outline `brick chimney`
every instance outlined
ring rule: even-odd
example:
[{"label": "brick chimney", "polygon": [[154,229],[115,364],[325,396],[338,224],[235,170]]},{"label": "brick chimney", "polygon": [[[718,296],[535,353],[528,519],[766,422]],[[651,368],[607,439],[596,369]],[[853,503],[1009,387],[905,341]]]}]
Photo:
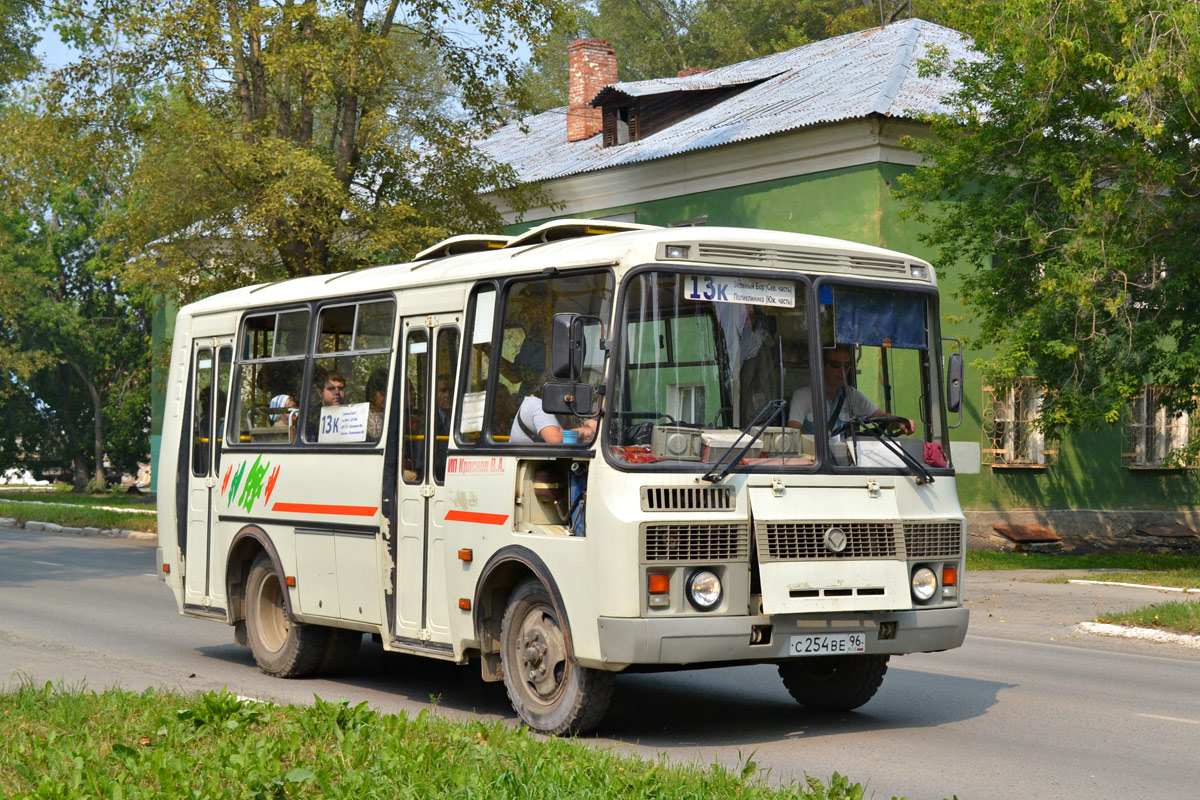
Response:
[{"label": "brick chimney", "polygon": [[602,130],[602,111],[587,104],[604,88],[618,81],[616,53],[607,40],[600,38],[574,40],[568,44],[569,70],[569,112],[567,118],[567,140],[573,142],[590,138]]}]

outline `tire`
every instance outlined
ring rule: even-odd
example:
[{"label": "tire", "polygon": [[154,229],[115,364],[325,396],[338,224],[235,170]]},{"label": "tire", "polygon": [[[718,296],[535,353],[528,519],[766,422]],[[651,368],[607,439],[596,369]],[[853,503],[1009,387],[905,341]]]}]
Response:
[{"label": "tire", "polygon": [[567,735],[585,732],[598,725],[608,708],[613,693],[613,673],[581,667],[573,662],[568,653],[566,634],[548,591],[540,581],[530,580],[519,585],[510,596],[501,624],[501,654],[504,682],[511,704],[522,720],[533,730],[554,735]]},{"label": "tire", "polygon": [[249,642],[255,661],[263,672],[276,677],[295,678],[312,675],[320,666],[325,654],[329,636],[329,629],[319,626],[299,624],[289,619],[284,602],[284,589],[271,559],[264,552],[255,559],[249,572],[246,585],[246,625]]},{"label": "tire", "polygon": [[881,685],[887,669],[889,655],[844,655],[800,658],[779,664],[778,670],[786,688],[797,702],[809,709],[832,712],[853,710],[863,705],[873,697]]},{"label": "tire", "polygon": [[363,636],[362,632],[337,628],[329,628],[327,644],[317,671],[320,675],[337,675],[349,671],[356,663]]}]

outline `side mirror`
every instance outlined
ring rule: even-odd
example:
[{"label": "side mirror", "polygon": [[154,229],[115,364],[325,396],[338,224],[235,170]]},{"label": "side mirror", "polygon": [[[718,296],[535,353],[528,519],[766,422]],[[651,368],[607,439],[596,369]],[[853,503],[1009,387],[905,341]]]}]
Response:
[{"label": "side mirror", "polygon": [[571,313],[558,313],[552,317],[551,346],[551,374],[557,379],[571,382],[578,381],[581,375],[586,356],[586,342],[583,332],[585,318],[580,315]]},{"label": "side mirror", "polygon": [[572,414],[578,416],[588,416],[592,415],[593,397],[593,389],[589,384],[569,382],[548,382],[543,385],[542,392],[542,406],[545,411],[551,414]]},{"label": "side mirror", "polygon": [[963,396],[963,383],[964,373],[963,358],[960,352],[951,353],[948,360],[946,396],[946,402],[947,410],[952,413],[957,413],[961,411]]}]

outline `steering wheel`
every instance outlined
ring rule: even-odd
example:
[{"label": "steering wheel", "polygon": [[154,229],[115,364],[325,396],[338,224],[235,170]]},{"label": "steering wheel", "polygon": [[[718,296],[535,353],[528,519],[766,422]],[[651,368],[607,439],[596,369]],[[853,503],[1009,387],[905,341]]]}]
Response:
[{"label": "steering wheel", "polygon": [[886,431],[898,426],[907,434],[913,433],[910,427],[911,422],[908,418],[895,415],[886,414],[869,417],[855,417],[851,424],[882,431]]}]

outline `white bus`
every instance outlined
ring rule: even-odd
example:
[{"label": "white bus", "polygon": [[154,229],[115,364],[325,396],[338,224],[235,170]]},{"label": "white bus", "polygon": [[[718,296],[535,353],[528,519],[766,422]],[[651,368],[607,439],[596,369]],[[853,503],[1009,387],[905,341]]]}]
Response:
[{"label": "white bus", "polygon": [[969,620],[961,598],[965,529],[949,455],[947,412],[961,414],[962,353],[942,353],[936,280],[929,264],[897,252],[815,236],[737,228],[666,228],[566,219],[516,236],[455,237],[423,252],[415,262],[241,288],[183,307],[176,320],[167,392],[158,501],[161,571],[183,615],[224,621],[267,674],[294,678],[344,668],[369,633],[386,649],[481,666],[484,681],[504,681],[515,712],[533,729],[558,735],[592,728],[602,719],[618,672],[771,663],[796,701],[812,709],[848,710],[867,702],[881,685],[889,656],[959,647]]}]

